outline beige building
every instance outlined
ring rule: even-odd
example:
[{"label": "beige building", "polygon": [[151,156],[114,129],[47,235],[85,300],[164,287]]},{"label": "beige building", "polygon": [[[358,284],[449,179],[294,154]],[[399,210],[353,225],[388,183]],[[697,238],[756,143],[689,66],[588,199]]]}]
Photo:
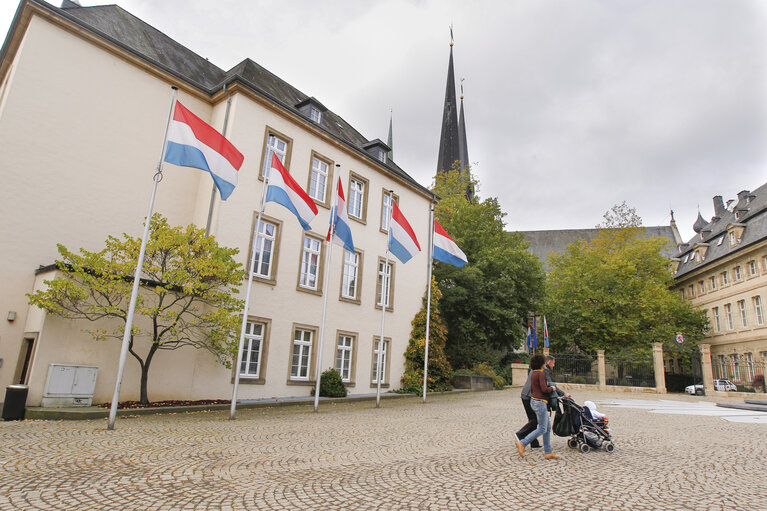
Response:
[{"label": "beige building", "polygon": [[[262,187],[263,164],[274,151],[320,209],[310,231],[304,232],[292,214],[277,204],[267,203],[259,241],[262,253],[256,264],[240,399],[307,396],[314,381],[323,290],[329,293],[323,368],[338,366],[352,394],[374,393],[374,356],[381,323],[381,278],[387,242],[387,190],[394,190],[398,204],[410,222],[424,250],[406,264],[390,261],[391,285],[387,310],[384,387],[398,388],[413,316],[420,309],[426,288],[428,224],[432,194],[387,157],[388,147],[378,139],[367,139],[331,110],[248,59],[226,72],[115,5],[85,8],[66,0],[60,9],[40,0],[22,0],[0,54],[0,151],[3,177],[0,234],[0,387],[19,382],[29,383],[28,406],[40,405],[51,393],[49,373],[55,366],[97,368],[93,402],[109,402],[114,386],[120,345],[116,342],[98,342],[82,331],[87,325],[50,316],[28,306],[26,296],[55,276],[56,243],[72,248],[100,249],[108,234],[141,236],[171,98],[171,86],[177,86],[183,104],[219,131],[223,131],[228,95],[232,97],[225,134],[245,156],[237,187],[227,202],[215,201],[211,231],[222,245],[240,248],[239,261],[247,264]],[[149,399],[230,398],[233,375],[204,350],[158,351],[149,374]],[[175,225],[206,225],[212,186],[208,173],[166,164],[154,209]],[[356,251],[355,255],[336,247],[329,262],[325,242],[333,184],[340,175],[346,192]],[[138,399],[139,365],[129,356],[120,399]],[[307,268],[301,261],[319,259],[319,266]],[[324,282],[324,268],[331,266],[329,281]]]},{"label": "beige building", "polygon": [[694,227],[696,234],[689,242],[679,245],[679,250],[673,260],[675,275],[675,289],[695,306],[706,311],[710,325],[710,331],[703,342],[709,344],[714,378],[731,379],[735,384],[749,385],[756,375],[763,375],[767,358],[767,329],[765,303],[767,299],[767,183],[752,192],[747,190],[740,192],[737,198],[725,204],[721,196],[714,197],[714,215],[708,223],[699,215]]}]

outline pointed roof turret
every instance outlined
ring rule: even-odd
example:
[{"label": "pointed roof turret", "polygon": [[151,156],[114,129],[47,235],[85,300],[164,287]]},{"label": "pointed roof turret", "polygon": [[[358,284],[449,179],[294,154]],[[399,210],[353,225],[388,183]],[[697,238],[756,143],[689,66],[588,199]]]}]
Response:
[{"label": "pointed roof turret", "polygon": [[699,234],[708,223],[704,220],[699,210],[698,217],[693,225],[693,231]]},{"label": "pointed roof turret", "polygon": [[450,52],[445,96],[438,159],[437,172],[450,171],[455,161],[460,159],[459,146],[459,133],[457,112],[455,83],[453,61],[453,51],[452,28],[451,26],[451,33]]}]

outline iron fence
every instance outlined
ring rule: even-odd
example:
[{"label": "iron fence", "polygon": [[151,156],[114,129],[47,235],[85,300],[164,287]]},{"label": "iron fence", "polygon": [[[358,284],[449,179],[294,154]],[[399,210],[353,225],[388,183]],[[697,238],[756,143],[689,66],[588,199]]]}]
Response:
[{"label": "iron fence", "polygon": [[639,387],[655,387],[655,377],[653,360],[650,356],[646,360],[628,359],[617,357],[611,357],[606,355],[605,360],[606,384],[609,385]]},{"label": "iron fence", "polygon": [[737,386],[739,391],[754,391],[765,392],[765,362],[755,362],[744,357],[725,356],[721,355],[712,357],[712,367],[714,379],[724,379],[729,380]]},{"label": "iron fence", "polygon": [[598,384],[599,380],[598,373],[598,364],[596,356],[575,354],[563,354],[559,355],[553,355],[556,360],[552,376],[555,382],[562,383]]}]

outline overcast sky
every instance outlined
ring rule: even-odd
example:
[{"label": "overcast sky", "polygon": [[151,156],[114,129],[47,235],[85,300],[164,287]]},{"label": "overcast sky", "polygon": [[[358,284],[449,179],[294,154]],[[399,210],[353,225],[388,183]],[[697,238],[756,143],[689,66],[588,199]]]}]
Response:
[{"label": "overcast sky", "polygon": [[[469,156],[480,183],[480,197],[496,196],[505,212],[508,230],[593,228],[612,205],[625,201],[636,208],[645,225],[668,225],[672,208],[684,239],[690,238],[699,206],[705,219],[713,215],[712,196],[734,197],[740,189],[752,190],[766,182],[767,152],[767,3],[759,0],[509,0],[487,1],[408,0],[281,0],[117,0],[119,5],[225,70],[248,56],[347,120],[367,138],[386,140],[390,111],[394,121],[394,160],[426,187],[435,175],[449,52],[449,25],[454,25],[456,80],[463,78]],[[7,31],[18,3],[13,0],[1,0],[0,30]],[[82,0],[84,7],[105,2]]]}]

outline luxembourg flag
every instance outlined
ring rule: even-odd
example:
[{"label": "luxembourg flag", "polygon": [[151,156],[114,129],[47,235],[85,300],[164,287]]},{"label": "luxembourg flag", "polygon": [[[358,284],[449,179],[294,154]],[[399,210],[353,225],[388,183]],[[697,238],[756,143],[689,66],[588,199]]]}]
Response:
[{"label": "luxembourg flag", "polygon": [[421,250],[420,246],[410,225],[399,209],[396,203],[392,201],[393,206],[390,226],[389,239],[389,251],[397,257],[402,263],[406,263],[414,255]]},{"label": "luxembourg flag", "polygon": [[354,248],[346,206],[341,179],[339,176],[337,187],[337,201],[335,209],[334,217],[329,228],[326,240],[331,241],[331,230],[333,233],[333,243],[342,246],[351,253],[354,253]]},{"label": "luxembourg flag", "polygon": [[168,129],[167,146],[164,161],[176,165],[201,169],[210,173],[216,186],[219,190],[222,200],[226,200],[234,189],[238,181],[238,171],[243,163],[244,157],[224,136],[203,121],[180,103],[176,101],[173,117]]},{"label": "luxembourg flag", "polygon": [[435,220],[434,224],[433,253],[433,259],[462,268],[467,263],[467,258],[465,254],[450,237],[441,225]]},{"label": "luxembourg flag", "polygon": [[546,320],[545,314],[543,320],[544,330],[544,346],[545,348],[549,348],[549,338]]},{"label": "luxembourg flag", "polygon": [[267,202],[271,201],[282,205],[296,215],[302,227],[306,230],[312,229],[309,224],[319,211],[313,201],[303,189],[297,183],[283,166],[277,155],[273,153],[272,158],[271,170],[277,172],[270,172],[269,175],[265,201]]}]

